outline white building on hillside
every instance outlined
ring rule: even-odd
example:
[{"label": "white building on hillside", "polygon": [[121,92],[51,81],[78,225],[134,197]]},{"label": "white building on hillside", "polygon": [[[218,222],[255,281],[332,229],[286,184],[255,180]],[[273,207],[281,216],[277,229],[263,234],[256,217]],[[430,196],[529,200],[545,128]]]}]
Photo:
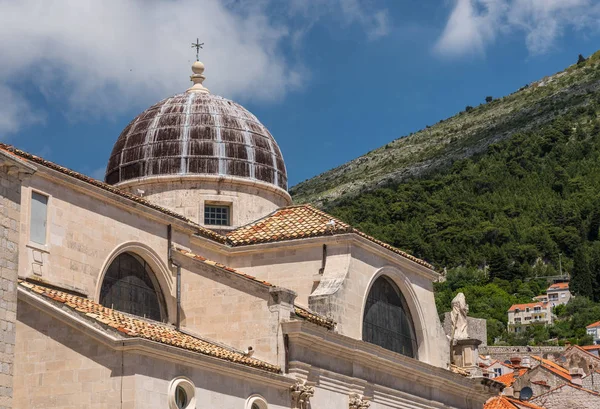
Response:
[{"label": "white building on hillside", "polygon": [[555,306],[567,304],[571,298],[571,294],[569,290],[569,282],[560,282],[552,284],[547,290],[546,294],[548,298],[548,303],[550,309]]}]

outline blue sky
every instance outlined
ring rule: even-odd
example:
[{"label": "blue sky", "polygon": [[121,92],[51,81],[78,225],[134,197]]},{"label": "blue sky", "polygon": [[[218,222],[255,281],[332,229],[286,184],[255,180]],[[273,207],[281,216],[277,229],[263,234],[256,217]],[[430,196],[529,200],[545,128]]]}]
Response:
[{"label": "blue sky", "polygon": [[194,53],[189,44],[198,37],[207,44],[200,57],[206,66],[206,86],[213,92],[240,102],[268,127],[280,145],[286,161],[291,186],[407,134],[482,102],[487,95],[498,97],[576,62],[579,52],[587,56],[600,48],[600,2],[589,0],[252,0],[154,0],[58,1],[52,2],[0,0],[0,37],[6,40],[0,46],[0,140],[95,177],[100,178],[116,137],[134,116],[160,99],[185,90]]}]

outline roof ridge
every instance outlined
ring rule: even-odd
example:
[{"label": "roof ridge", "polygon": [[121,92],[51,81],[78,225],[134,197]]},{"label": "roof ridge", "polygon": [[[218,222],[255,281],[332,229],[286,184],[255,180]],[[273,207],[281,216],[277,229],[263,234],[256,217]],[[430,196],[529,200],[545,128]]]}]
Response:
[{"label": "roof ridge", "polygon": [[[245,273],[237,269],[232,268],[220,263],[213,261],[184,249],[175,247],[175,250],[187,257],[227,272],[232,274],[236,274],[240,277],[251,280],[267,287],[274,288],[277,286],[269,282],[261,280],[254,276]],[[294,303],[294,310],[295,314],[302,318],[321,326],[331,329],[335,328],[336,323],[333,319],[319,313],[315,312],[308,308]]]},{"label": "roof ridge", "polygon": [[548,390],[548,391],[534,397],[533,399],[537,399],[552,392],[564,387],[571,387],[590,393],[595,395],[600,396],[600,393],[595,391],[584,388],[582,386],[576,385],[572,383],[565,383]]},{"label": "roof ridge", "polygon": [[0,142],[0,149],[24,159],[28,160],[59,172],[91,185],[133,201],[147,207],[183,221],[197,229],[203,235],[216,241],[223,243],[225,242],[225,237],[196,223],[182,215],[178,213],[153,203],[141,197],[99,180],[87,176],[81,173],[20,149],[14,146]]}]

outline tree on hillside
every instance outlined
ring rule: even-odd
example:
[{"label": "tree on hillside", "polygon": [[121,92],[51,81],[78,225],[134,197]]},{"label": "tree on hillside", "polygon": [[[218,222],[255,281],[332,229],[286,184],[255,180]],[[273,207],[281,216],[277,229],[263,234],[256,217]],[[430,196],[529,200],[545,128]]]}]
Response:
[{"label": "tree on hillside", "polygon": [[469,105],[465,107],[465,111],[467,112],[471,112],[474,108],[471,106]]},{"label": "tree on hillside", "polygon": [[491,96],[487,96],[485,99],[486,103],[489,103],[493,101],[493,97]]},{"label": "tree on hillside", "polygon": [[580,65],[586,62],[586,58],[581,54],[580,53],[578,59],[577,64]]},{"label": "tree on hillside", "polygon": [[570,287],[575,295],[589,297],[591,300],[593,296],[593,290],[594,278],[590,269],[589,257],[584,246],[580,246],[576,251],[574,255],[574,263],[572,276],[570,284]]},{"label": "tree on hillside", "polygon": [[489,265],[489,275],[490,279],[498,278],[506,280],[511,280],[512,276],[510,269],[509,261],[505,253],[502,249],[496,249],[492,254]]}]

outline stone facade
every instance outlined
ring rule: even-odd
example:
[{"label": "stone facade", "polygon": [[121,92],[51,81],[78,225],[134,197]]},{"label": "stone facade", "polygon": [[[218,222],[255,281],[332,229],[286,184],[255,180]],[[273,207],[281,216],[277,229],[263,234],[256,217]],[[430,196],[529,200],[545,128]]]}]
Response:
[{"label": "stone facade", "polygon": [[[2,195],[10,198],[9,209],[21,209],[3,220],[7,237],[16,242],[7,264],[13,281],[19,278],[18,290],[5,284],[14,294],[2,293],[14,301],[18,293],[18,308],[5,313],[14,322],[5,328],[16,333],[13,408],[173,408],[172,385],[177,380],[185,382],[198,399],[197,407],[232,409],[251,406],[252,399],[268,401],[268,408],[291,408],[295,384],[314,389],[314,394],[301,394],[294,404],[301,409],[309,398],[311,407],[349,408],[351,396],[361,396],[359,406],[380,409],[400,407],[479,409],[489,397],[499,392],[496,384],[486,379],[469,379],[448,370],[450,349],[435,307],[433,283],[439,275],[424,262],[349,229],[341,233],[239,246],[230,245],[224,236],[208,231],[177,213],[19,151],[9,159],[38,166],[34,175],[23,182],[3,180],[3,186],[20,186]],[[160,319],[131,329],[126,314],[111,322],[97,311],[114,317],[113,304],[100,306],[107,270],[125,252],[141,262],[160,304]],[[383,276],[407,299],[403,312],[413,320],[416,352],[409,357],[363,340],[363,319],[373,283]],[[46,219],[41,222],[31,217],[34,194],[47,197]],[[45,228],[41,245],[29,236],[34,223]],[[9,333],[3,345],[9,351],[13,346]],[[93,303],[97,309],[82,309],[83,302]],[[240,197],[240,205],[259,206]],[[137,313],[136,319],[147,320],[144,313]],[[61,291],[62,299],[50,291]],[[43,292],[48,300],[36,297]],[[222,199],[232,192],[222,191]],[[248,363],[251,358],[263,364]]]},{"label": "stone facade", "polygon": [[173,177],[150,177],[132,182],[125,182],[120,187],[135,194],[142,194],[145,198],[181,214],[202,225],[206,225],[204,218],[204,207],[207,204],[222,205],[230,207],[230,225],[217,227],[226,230],[245,225],[263,217],[281,207],[287,206],[292,203],[291,198],[286,191],[273,185],[262,182],[232,177],[216,177],[193,175]]},{"label": "stone facade", "polygon": [[22,179],[29,176],[36,169],[23,162],[0,152],[0,409],[12,408],[13,392],[13,371],[15,360],[15,352],[17,312],[17,278],[19,270],[19,232],[21,216],[21,187]]},{"label": "stone facade", "polygon": [[530,402],[548,409],[597,409],[600,397],[597,393],[569,384],[566,384],[562,386],[554,389],[543,395],[535,397]]},{"label": "stone facade", "polygon": [[594,371],[582,379],[582,387],[586,389],[592,390],[596,392],[600,392],[600,371]]}]

